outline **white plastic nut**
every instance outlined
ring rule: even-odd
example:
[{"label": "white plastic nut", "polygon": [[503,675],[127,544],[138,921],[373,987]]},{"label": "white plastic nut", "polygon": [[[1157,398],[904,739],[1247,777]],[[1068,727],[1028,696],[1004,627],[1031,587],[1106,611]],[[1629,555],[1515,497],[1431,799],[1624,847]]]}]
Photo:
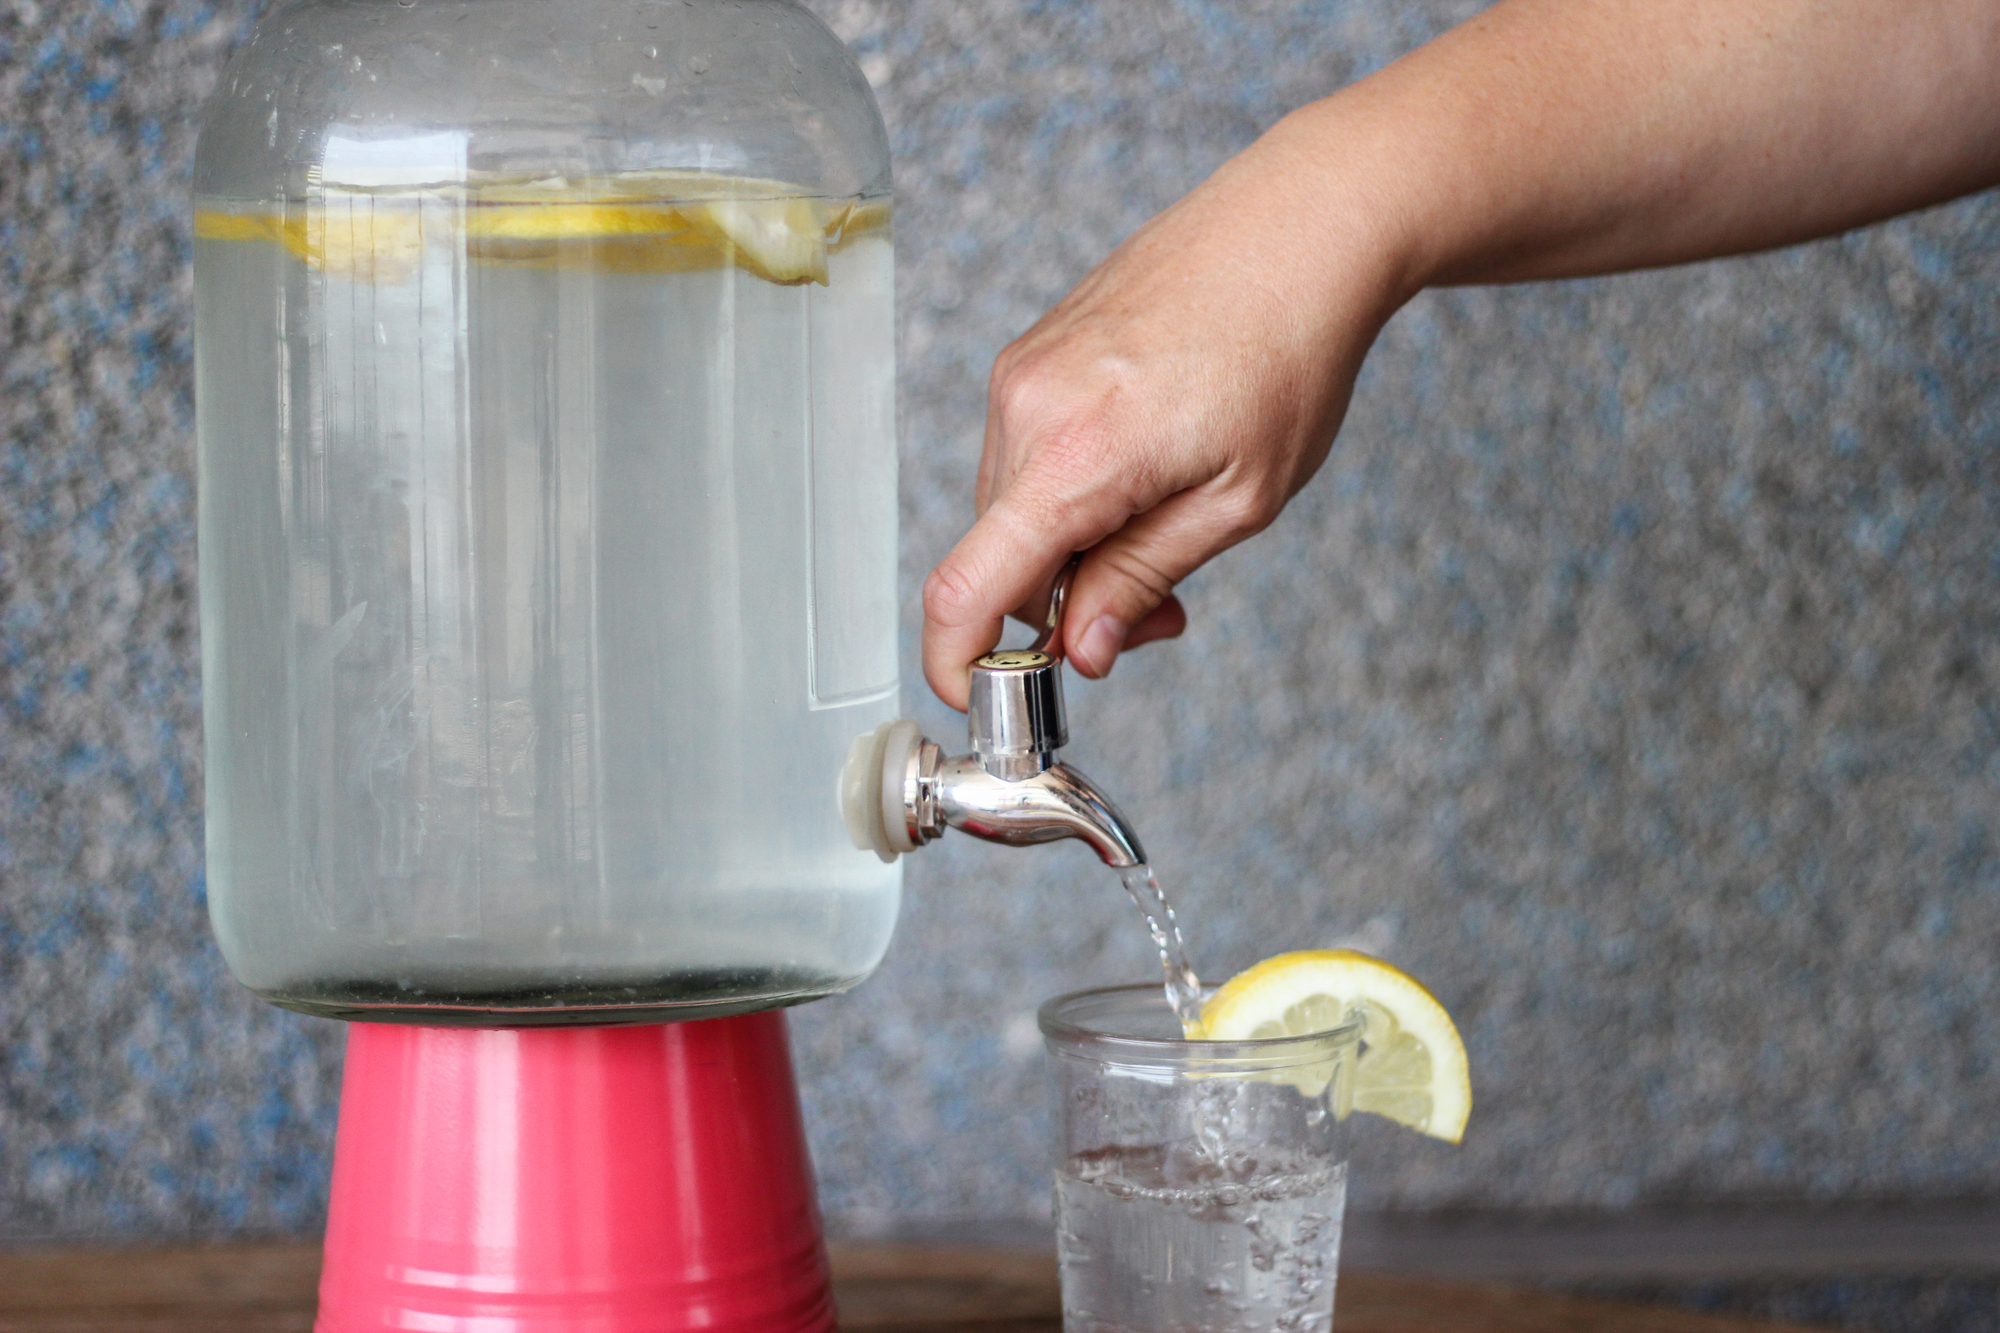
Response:
[{"label": "white plastic nut", "polygon": [[840,775],[839,796],[843,818],[855,847],[875,852],[884,862],[893,862],[898,854],[916,850],[916,844],[910,839],[903,809],[903,782],[912,754],[923,741],[916,722],[904,719],[885,723],[872,732],[855,738]]},{"label": "white plastic nut", "polygon": [[896,852],[888,844],[881,817],[879,791],[882,749],[890,723],[856,737],[851,746],[840,775],[838,794],[842,815],[852,842],[860,850],[876,852],[885,861],[893,861]]}]

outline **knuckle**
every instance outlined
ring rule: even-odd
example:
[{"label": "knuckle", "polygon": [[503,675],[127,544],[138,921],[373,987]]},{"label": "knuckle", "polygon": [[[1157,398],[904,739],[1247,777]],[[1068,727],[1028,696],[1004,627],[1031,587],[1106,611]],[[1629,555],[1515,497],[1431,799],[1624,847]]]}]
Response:
[{"label": "knuckle", "polygon": [[989,377],[988,390],[989,400],[997,405],[1005,402],[1013,390],[1021,354],[1017,344],[1009,344],[996,355]]},{"label": "knuckle", "polygon": [[1169,573],[1140,552],[1129,548],[1114,548],[1103,553],[1104,564],[1107,568],[1144,596],[1146,604],[1138,610],[1147,609],[1163,601],[1172,594],[1176,581]]},{"label": "knuckle", "polygon": [[989,383],[989,390],[994,402],[1005,405],[1038,393],[1053,384],[1048,357],[1029,346],[1025,337],[1008,344],[995,357]]},{"label": "knuckle", "polygon": [[968,573],[950,556],[936,566],[926,579],[923,590],[923,603],[927,618],[940,625],[955,627],[968,623],[973,617],[977,599],[974,583]]},{"label": "knuckle", "polygon": [[1081,358],[1058,347],[1023,348],[1017,343],[1004,350],[996,359],[989,389],[992,406],[999,411],[1005,424],[1043,435],[1105,415],[1107,407],[1124,397],[1123,372],[1101,359]]},{"label": "knuckle", "polygon": [[1271,485],[1247,482],[1224,488],[1216,497],[1213,512],[1223,537],[1231,543],[1239,542],[1264,530],[1276,517],[1282,508],[1283,498]]},{"label": "knuckle", "polygon": [[1046,377],[1028,372],[1015,372],[996,382],[992,390],[990,407],[1004,432],[1011,438],[1024,440],[1045,431],[1050,420],[1061,418],[1061,393]]}]

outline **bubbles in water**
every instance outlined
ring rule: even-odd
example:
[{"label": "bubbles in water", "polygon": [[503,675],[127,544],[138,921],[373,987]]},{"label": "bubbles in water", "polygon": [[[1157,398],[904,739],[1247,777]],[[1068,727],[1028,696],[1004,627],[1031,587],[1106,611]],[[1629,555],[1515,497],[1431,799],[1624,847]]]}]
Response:
[{"label": "bubbles in water", "polygon": [[1205,1333],[1325,1332],[1331,1327],[1345,1167],[1301,1157],[1226,1171],[1160,1146],[1107,1148],[1075,1156],[1058,1171],[1056,1197],[1066,1328],[1102,1333],[1129,1330],[1201,1330]]}]

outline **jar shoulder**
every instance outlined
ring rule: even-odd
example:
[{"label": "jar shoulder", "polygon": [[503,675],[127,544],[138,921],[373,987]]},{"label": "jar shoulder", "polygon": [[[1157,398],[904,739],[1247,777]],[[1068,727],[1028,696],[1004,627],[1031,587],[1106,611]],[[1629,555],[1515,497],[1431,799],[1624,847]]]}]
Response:
[{"label": "jar shoulder", "polygon": [[194,186],[198,195],[255,200],[302,197],[358,164],[409,185],[469,178],[557,176],[577,181],[648,171],[702,171],[788,181],[812,192],[845,195],[887,191],[889,173],[887,137],[873,95],[852,56],[815,16],[790,0],[299,0],[267,14],[223,73],[204,113]]}]

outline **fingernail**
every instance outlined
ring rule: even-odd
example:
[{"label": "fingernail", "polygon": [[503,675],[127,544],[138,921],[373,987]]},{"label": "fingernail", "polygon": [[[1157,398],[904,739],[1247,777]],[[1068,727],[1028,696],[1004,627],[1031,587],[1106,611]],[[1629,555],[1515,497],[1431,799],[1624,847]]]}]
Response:
[{"label": "fingernail", "polygon": [[1124,644],[1130,628],[1126,622],[1110,615],[1100,615],[1088,628],[1075,650],[1076,655],[1095,677],[1107,676]]}]

